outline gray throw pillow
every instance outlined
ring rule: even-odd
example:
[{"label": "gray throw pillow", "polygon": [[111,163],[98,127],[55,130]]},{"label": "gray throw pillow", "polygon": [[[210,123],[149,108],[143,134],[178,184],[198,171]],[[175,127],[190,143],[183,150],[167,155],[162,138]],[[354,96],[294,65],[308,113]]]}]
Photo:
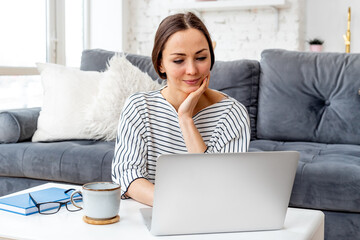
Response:
[{"label": "gray throw pillow", "polygon": [[8,110],[0,112],[0,143],[14,143],[29,140],[33,135],[36,130],[37,126],[37,120],[40,112],[40,108],[29,108],[27,109],[20,109]]}]

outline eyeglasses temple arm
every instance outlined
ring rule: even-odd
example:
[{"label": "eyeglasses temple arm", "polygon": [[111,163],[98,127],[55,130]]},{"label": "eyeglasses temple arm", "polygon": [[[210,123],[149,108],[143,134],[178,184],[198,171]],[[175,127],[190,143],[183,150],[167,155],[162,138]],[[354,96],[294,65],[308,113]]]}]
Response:
[{"label": "eyeglasses temple arm", "polygon": [[39,205],[36,201],[32,196],[29,192],[29,194],[30,198],[37,207]]},{"label": "eyeglasses temple arm", "polygon": [[71,191],[75,191],[75,189],[73,188],[66,190],[63,192],[66,194]]}]

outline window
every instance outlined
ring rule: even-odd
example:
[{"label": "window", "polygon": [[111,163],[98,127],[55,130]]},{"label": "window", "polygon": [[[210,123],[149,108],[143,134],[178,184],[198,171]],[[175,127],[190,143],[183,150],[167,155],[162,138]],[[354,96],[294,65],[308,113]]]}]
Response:
[{"label": "window", "polygon": [[[13,1],[0,1],[0,28],[2,32],[0,40],[0,66],[25,66],[29,67],[34,65],[34,61],[46,61],[46,48],[42,47],[46,45],[46,6],[43,1],[12,0]],[[31,11],[28,9],[34,9]]]},{"label": "window", "polygon": [[83,5],[82,1],[76,0],[77,1],[68,0],[65,5],[65,44],[66,42],[65,53],[66,65],[73,67],[80,67],[81,55],[82,51],[84,48],[84,32],[83,28],[84,24],[83,17],[84,19],[83,10]]},{"label": "window", "polygon": [[7,109],[42,106],[42,90],[40,77],[36,68],[35,62],[49,62],[61,64],[74,67],[80,67],[81,53],[84,48],[86,34],[84,34],[84,19],[87,0],[80,1],[62,0],[13,0],[9,1],[0,1],[0,27],[1,31],[0,46],[0,110]]}]

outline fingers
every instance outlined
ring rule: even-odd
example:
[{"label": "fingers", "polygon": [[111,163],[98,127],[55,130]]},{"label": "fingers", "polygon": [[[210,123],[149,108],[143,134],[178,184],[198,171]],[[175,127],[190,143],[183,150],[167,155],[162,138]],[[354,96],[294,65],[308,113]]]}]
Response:
[{"label": "fingers", "polygon": [[206,90],[208,88],[209,84],[210,75],[207,75],[203,80],[203,81],[199,88],[195,91],[190,93],[187,98],[183,101],[178,110],[179,117],[180,116],[191,116],[192,118],[193,111],[201,96]]},{"label": "fingers", "polygon": [[191,95],[197,95],[199,96],[205,92],[209,85],[210,75],[210,74],[206,76],[205,77],[202,82],[202,83],[198,89],[194,92],[191,93]]},{"label": "fingers", "polygon": [[204,86],[206,90],[207,87],[208,88],[210,80],[210,72],[204,79],[203,83],[205,84],[202,84],[206,86]]},{"label": "fingers", "polygon": [[210,78],[211,73],[210,72],[206,78],[207,78],[207,88],[209,86]]},{"label": "fingers", "polygon": [[202,88],[202,91],[205,91],[209,86],[210,75],[211,74],[207,75],[204,79],[202,84],[200,88]]},{"label": "fingers", "polygon": [[205,77],[202,83],[198,89],[194,92],[192,92],[196,95],[200,95],[204,93],[207,88],[208,84],[207,81],[208,83],[207,77]]}]

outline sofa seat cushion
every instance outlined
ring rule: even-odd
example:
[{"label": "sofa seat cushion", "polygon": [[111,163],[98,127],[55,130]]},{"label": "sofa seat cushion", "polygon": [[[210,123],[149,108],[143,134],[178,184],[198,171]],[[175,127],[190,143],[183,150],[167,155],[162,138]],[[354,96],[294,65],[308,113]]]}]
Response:
[{"label": "sofa seat cushion", "polygon": [[324,210],[360,212],[359,206],[360,202],[360,145],[332,144],[327,144],[304,142],[285,142],[266,140],[255,140],[250,143],[250,151],[283,151],[294,150],[300,152],[300,159],[296,175],[290,202],[291,206]]},{"label": "sofa seat cushion", "polygon": [[22,177],[74,183],[81,184],[94,181],[111,181],[111,166],[114,150],[114,142],[104,142],[79,140],[77,141],[70,141],[43,143],[34,143],[26,142],[10,144],[4,144],[0,145],[0,176],[17,177]]}]

